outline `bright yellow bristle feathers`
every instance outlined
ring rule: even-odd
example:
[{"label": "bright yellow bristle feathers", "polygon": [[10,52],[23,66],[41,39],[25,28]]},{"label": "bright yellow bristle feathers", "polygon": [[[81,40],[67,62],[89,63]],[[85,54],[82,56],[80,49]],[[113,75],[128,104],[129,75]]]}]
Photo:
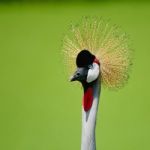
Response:
[{"label": "bright yellow bristle feathers", "polygon": [[100,62],[101,78],[102,83],[107,87],[110,88],[115,88],[115,89],[123,86],[126,82],[128,79],[129,70],[131,63],[131,50],[129,47],[128,40],[127,36],[123,33],[121,33],[120,29],[115,25],[110,25],[109,22],[102,19],[94,18],[88,18],[86,17],[82,19],[82,20],[78,25],[74,26],[71,27],[71,29],[70,34],[65,37],[64,42],[63,51],[65,55],[65,60],[71,72],[71,74],[75,71],[76,65],[75,63],[77,54],[82,50],[84,49],[88,50],[98,58]]}]

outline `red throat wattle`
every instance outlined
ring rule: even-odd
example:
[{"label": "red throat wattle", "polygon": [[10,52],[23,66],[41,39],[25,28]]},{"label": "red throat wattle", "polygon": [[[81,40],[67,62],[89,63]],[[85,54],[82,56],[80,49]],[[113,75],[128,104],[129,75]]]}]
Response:
[{"label": "red throat wattle", "polygon": [[89,111],[92,106],[93,100],[93,88],[92,87],[88,87],[84,93],[82,104],[85,111]]}]

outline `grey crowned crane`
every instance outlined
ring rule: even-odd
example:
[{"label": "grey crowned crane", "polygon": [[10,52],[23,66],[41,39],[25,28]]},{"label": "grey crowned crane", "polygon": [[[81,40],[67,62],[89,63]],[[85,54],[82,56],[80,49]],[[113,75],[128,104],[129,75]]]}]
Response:
[{"label": "grey crowned crane", "polygon": [[84,18],[79,25],[72,26],[71,35],[65,37],[64,42],[64,47],[63,51],[65,56],[66,63],[71,71],[72,72],[77,68],[74,74],[71,76],[70,81],[79,81],[82,85],[83,89],[82,110],[82,131],[81,146],[81,150],[96,150],[95,130],[96,124],[96,119],[101,89],[101,84],[111,89],[116,89],[121,87],[125,84],[128,79],[129,71],[131,64],[131,50],[127,41],[128,39],[125,33],[121,34],[119,28],[115,25],[111,25],[106,21],[102,19],[92,18]]}]

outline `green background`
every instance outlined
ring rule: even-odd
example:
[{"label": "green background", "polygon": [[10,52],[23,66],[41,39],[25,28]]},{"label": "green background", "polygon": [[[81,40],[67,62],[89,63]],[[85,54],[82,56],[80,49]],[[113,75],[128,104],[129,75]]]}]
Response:
[{"label": "green background", "polygon": [[77,23],[84,15],[93,16],[102,16],[107,19],[111,17],[112,23],[120,24],[124,31],[130,34],[132,46],[134,50],[134,63],[129,82],[125,87],[117,92],[102,89],[100,104],[99,108],[96,133],[97,143],[97,150],[150,150],[150,94],[149,90],[150,80],[150,2],[120,2],[104,1],[100,3],[96,2],[91,3],[89,2],[68,3],[64,2],[58,3],[7,3],[1,3],[0,6],[0,150],[80,150],[81,118],[81,109],[82,89],[79,84],[70,83],[65,72],[61,54],[62,46],[62,40],[66,32],[71,21]]}]

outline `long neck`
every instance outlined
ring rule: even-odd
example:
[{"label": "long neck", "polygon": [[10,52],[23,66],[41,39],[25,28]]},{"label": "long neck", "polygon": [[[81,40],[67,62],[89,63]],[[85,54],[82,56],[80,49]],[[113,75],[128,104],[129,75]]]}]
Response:
[{"label": "long neck", "polygon": [[[98,107],[100,93],[101,85],[100,87],[100,83],[99,79],[100,81],[99,77],[97,80],[93,82],[91,86],[92,86],[93,90],[93,102],[91,107],[90,110],[87,111],[86,112],[82,106],[82,133],[81,146],[81,150],[96,150],[95,132],[96,123],[96,119]],[[85,91],[85,88],[83,85],[84,89]]]}]

